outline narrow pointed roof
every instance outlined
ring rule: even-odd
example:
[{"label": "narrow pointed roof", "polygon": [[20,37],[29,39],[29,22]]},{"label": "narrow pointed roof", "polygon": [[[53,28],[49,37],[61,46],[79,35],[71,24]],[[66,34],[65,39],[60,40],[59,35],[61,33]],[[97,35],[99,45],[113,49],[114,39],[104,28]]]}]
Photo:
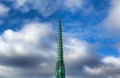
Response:
[{"label": "narrow pointed roof", "polygon": [[63,55],[63,50],[62,37],[62,30],[61,19],[59,19],[58,32],[58,54],[56,64],[56,78],[65,78],[65,69]]},{"label": "narrow pointed roof", "polygon": [[57,59],[63,59],[63,50],[62,37],[62,30],[61,19],[59,19],[58,34],[58,56],[59,58]]}]

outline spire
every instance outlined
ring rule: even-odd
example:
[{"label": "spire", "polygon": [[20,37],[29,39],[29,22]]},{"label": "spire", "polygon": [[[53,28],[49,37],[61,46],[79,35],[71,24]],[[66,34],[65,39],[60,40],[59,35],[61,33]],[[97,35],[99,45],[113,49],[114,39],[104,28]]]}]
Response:
[{"label": "spire", "polygon": [[62,39],[62,30],[61,23],[61,19],[59,19],[59,23],[58,32],[58,60],[63,60],[63,52]]},{"label": "spire", "polygon": [[64,63],[63,54],[63,50],[62,37],[62,30],[61,19],[59,19],[58,33],[58,53],[56,65],[56,78],[65,78],[65,70]]}]

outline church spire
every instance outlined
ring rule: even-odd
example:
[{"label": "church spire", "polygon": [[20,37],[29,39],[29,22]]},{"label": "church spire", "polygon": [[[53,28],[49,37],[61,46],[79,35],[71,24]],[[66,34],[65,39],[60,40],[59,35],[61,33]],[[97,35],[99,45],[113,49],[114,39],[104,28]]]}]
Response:
[{"label": "church spire", "polygon": [[59,23],[58,32],[58,53],[56,65],[56,78],[65,78],[65,70],[64,63],[63,54],[63,50],[62,37],[62,30],[61,19],[59,19]]},{"label": "church spire", "polygon": [[63,60],[63,52],[62,39],[62,33],[61,20],[59,18],[59,22],[58,33],[58,60]]}]

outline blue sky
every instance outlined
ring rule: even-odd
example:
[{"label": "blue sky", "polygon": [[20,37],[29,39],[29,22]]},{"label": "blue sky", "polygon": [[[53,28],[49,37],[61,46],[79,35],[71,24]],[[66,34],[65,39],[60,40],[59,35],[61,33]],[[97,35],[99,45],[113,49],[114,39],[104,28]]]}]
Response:
[{"label": "blue sky", "polygon": [[[55,61],[57,49],[57,33],[58,19],[61,18],[62,22],[63,33],[64,47],[64,57],[66,65],[66,70],[67,74],[66,76],[70,78],[119,78],[120,69],[119,64],[120,58],[120,35],[119,37],[120,31],[120,10],[119,12],[120,5],[120,1],[116,0],[0,0],[0,55],[2,60],[0,60],[0,77],[3,78],[54,78],[55,66]],[[11,73],[7,75],[5,73]]]}]

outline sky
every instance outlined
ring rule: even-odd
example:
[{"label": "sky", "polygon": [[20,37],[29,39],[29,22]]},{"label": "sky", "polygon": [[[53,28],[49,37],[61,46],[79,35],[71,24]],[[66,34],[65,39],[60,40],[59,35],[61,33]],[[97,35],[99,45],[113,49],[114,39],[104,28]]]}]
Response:
[{"label": "sky", "polygon": [[120,21],[119,23],[120,17],[120,0],[0,0],[0,78],[55,78],[55,69],[57,53],[57,43],[58,23],[58,19],[61,18],[62,22],[63,35],[63,39],[64,57],[66,73],[66,78],[120,78],[120,35],[119,37],[120,31]]}]

